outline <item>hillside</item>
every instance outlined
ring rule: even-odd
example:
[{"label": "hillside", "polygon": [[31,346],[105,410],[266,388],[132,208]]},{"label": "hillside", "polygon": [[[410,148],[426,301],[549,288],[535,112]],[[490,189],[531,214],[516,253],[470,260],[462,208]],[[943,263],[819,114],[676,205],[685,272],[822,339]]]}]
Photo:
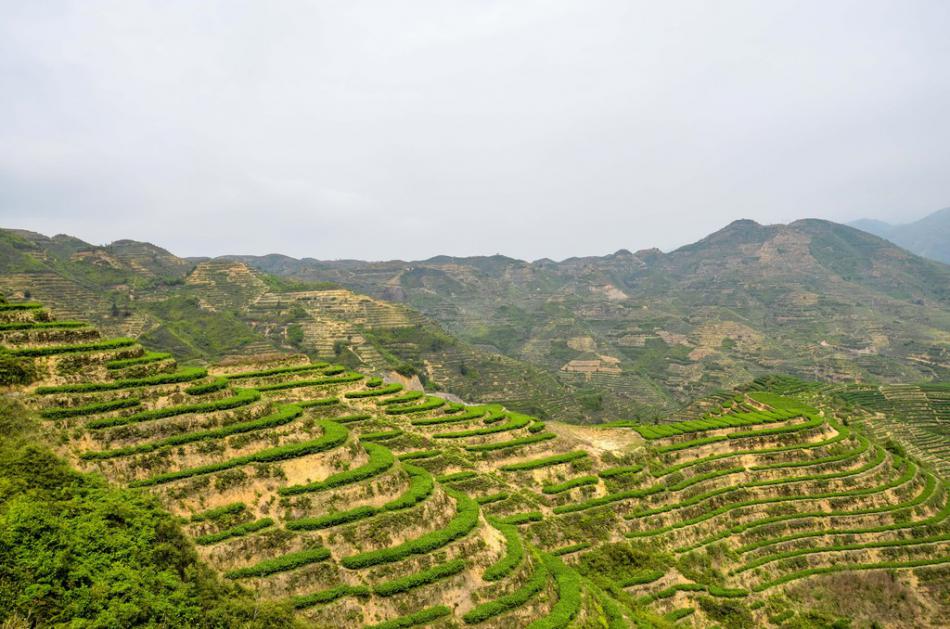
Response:
[{"label": "hillside", "polygon": [[862,219],[849,224],[854,227],[888,240],[918,255],[945,263],[950,264],[950,208],[945,208],[914,222],[896,225],[889,224],[885,222],[867,219]]},{"label": "hillside", "polygon": [[898,382],[948,378],[950,365],[950,267],[926,260],[859,230],[821,220],[803,220],[787,225],[762,226],[751,221],[738,221],[700,241],[667,254],[650,249],[634,253],[622,250],[608,256],[527,262],[499,256],[475,258],[439,257],[419,262],[378,262],[295,260],[284,256],[240,257],[242,261],[267,272],[301,279],[332,281],[362,293],[405,303],[438,321],[459,338],[542,368],[589,396],[589,417],[632,416],[638,403],[669,409],[719,389],[728,389],[762,374],[778,371],[826,381]]},{"label": "hillside", "polygon": [[[950,506],[944,478],[895,442],[882,442],[864,427],[890,410],[860,411],[833,386],[772,377],[698,403],[694,419],[653,424],[621,422],[589,428],[539,420],[495,405],[460,405],[328,363],[250,354],[207,369],[178,367],[172,357],[147,353],[134,339],[106,339],[83,323],[55,320],[39,303],[0,303],[0,332],[6,400],[19,400],[38,416],[40,439],[73,467],[100,474],[118,491],[154,499],[174,516],[212,577],[204,578],[211,590],[238,583],[233,615],[251,608],[236,598],[249,595],[269,605],[270,626],[289,625],[283,610],[293,609],[300,624],[319,627],[575,627],[795,627],[946,626],[950,616],[946,601],[950,564]],[[164,594],[106,588],[91,597],[34,607],[30,571],[46,569],[62,540],[48,540],[50,555],[40,557],[0,495],[0,534],[19,578],[5,579],[4,613],[33,617],[39,624],[79,617],[101,625],[146,603],[165,613],[165,622],[180,625],[195,608],[162,607]],[[84,563],[105,551],[87,544],[72,551]],[[130,512],[102,506],[105,516],[120,520]],[[144,555],[142,571],[164,558]],[[181,533],[165,524],[161,535],[174,539]],[[90,493],[90,509],[100,509],[97,494]]]},{"label": "hillside", "polygon": [[414,386],[424,384],[462,398],[496,402],[543,416],[582,417],[585,399],[544,369],[458,340],[430,319],[409,308],[345,290],[332,283],[290,281],[251,269],[243,263],[225,260],[184,260],[151,244],[124,240],[100,248],[68,236],[49,237],[17,230],[0,230],[0,291],[46,303],[57,317],[87,319],[109,335],[134,337],[152,351],[173,353],[178,359],[196,364],[250,354],[305,354],[316,359],[332,360],[377,375],[398,373]]}]

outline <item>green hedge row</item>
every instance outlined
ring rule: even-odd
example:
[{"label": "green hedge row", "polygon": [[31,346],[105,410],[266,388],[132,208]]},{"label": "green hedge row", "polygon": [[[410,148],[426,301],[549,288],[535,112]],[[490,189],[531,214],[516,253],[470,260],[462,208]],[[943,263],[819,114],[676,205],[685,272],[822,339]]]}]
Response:
[{"label": "green hedge row", "polygon": [[635,464],[636,465],[620,466],[606,469],[599,472],[597,475],[604,479],[611,478],[622,475],[638,473],[643,469],[643,465]]},{"label": "green hedge row", "polygon": [[388,597],[411,590],[460,573],[465,569],[465,561],[461,559],[455,559],[420,572],[381,583],[373,587],[373,593],[379,596]]},{"label": "green hedge row", "polygon": [[306,595],[292,597],[291,602],[295,609],[301,609],[321,604],[326,604],[347,596],[366,597],[370,595],[370,590],[365,586],[357,586],[341,585],[336,587]]},{"label": "green hedge row", "polygon": [[[776,516],[772,516],[729,527],[712,536],[706,538],[686,547],[679,548],[676,552],[687,552],[733,535],[745,532],[750,529],[765,526],[784,521],[799,519],[833,517],[840,516],[845,517],[888,512],[893,510],[907,508],[914,504],[920,504],[920,495],[912,501],[903,505],[889,505],[850,511],[831,511],[801,512]],[[877,487],[854,490],[831,496],[833,498],[882,493],[910,481],[917,474],[917,466],[911,461],[906,461],[902,474],[897,479],[892,479]],[[807,500],[811,498],[800,496],[792,496],[792,500]],[[662,532],[676,528],[671,526],[656,530]],[[679,526],[688,525],[697,518],[692,518]],[[766,504],[777,499],[764,499],[761,504]],[[637,536],[645,536],[654,533],[650,532],[642,532]],[[928,487],[934,478],[926,476]],[[703,513],[699,520],[706,519]],[[711,518],[720,513],[714,513]]]},{"label": "green hedge row", "polygon": [[372,377],[368,378],[365,384],[368,388],[372,388],[379,387],[383,384],[384,380],[380,377]]},{"label": "green hedge row", "polygon": [[87,404],[82,406],[66,408],[48,408],[42,411],[41,416],[47,419],[59,419],[89,415],[127,408],[139,406],[141,402],[138,398],[125,398],[108,401]]},{"label": "green hedge row", "polygon": [[[780,552],[760,557],[734,569],[730,574],[738,574],[772,562],[818,553],[831,552],[841,552],[855,550],[889,548],[921,544],[930,544],[950,541],[950,533],[946,533],[924,537],[890,540],[880,540],[871,542],[847,544],[838,544],[826,546],[817,546]],[[831,531],[825,534],[836,534]]]},{"label": "green hedge row", "polygon": [[344,394],[347,399],[357,399],[381,396],[395,393],[403,389],[403,385],[396,383],[392,383],[380,388],[373,388],[369,381],[366,384],[367,387],[371,387],[371,390],[355,391],[348,392]]},{"label": "green hedge row", "polygon": [[153,409],[126,416],[105,418],[91,421],[85,425],[90,429],[99,429],[120,426],[165,418],[190,413],[206,413],[237,408],[251,404],[261,399],[261,394],[253,389],[241,389],[232,397],[192,404]]},{"label": "green hedge row", "polygon": [[636,585],[642,585],[654,582],[661,578],[666,572],[659,570],[646,568],[639,571],[635,574],[617,582],[617,583],[621,588],[625,588]]},{"label": "green hedge row", "polygon": [[100,460],[129,455],[150,452],[163,448],[183,445],[200,441],[221,439],[228,436],[276,427],[289,423],[299,416],[303,411],[296,405],[287,405],[282,407],[275,413],[250,421],[231,424],[216,428],[177,434],[161,439],[153,441],[110,450],[98,451],[87,451],[80,455],[84,459]]},{"label": "green hedge row", "polygon": [[575,553],[590,548],[592,544],[589,542],[581,542],[561,547],[550,551],[550,554],[556,556],[562,556]]},{"label": "green hedge row", "polygon": [[538,559],[535,570],[529,579],[515,591],[495,599],[478,605],[463,615],[463,620],[468,624],[477,624],[521,606],[545,588],[548,578],[549,572],[542,562]]},{"label": "green hedge row", "polygon": [[838,462],[859,456],[868,450],[870,446],[870,441],[861,435],[857,435],[856,439],[858,443],[857,447],[851,450],[846,451],[840,454],[798,461],[771,463],[772,464],[758,465],[749,467],[749,471],[756,471],[814,466]]},{"label": "green hedge row", "polygon": [[539,522],[543,520],[543,514],[539,511],[533,511],[527,512],[518,513],[499,518],[499,522],[504,524],[519,525],[534,522]]},{"label": "green hedge row", "polygon": [[776,579],[758,584],[751,589],[756,592],[761,592],[776,586],[782,585],[791,581],[821,574],[825,574],[843,571],[856,571],[885,569],[889,570],[898,569],[906,569],[946,564],[950,562],[950,556],[943,556],[909,561],[892,561],[872,563],[850,564],[838,564],[830,566],[817,567],[786,574]]},{"label": "green hedge row", "polygon": [[213,521],[221,518],[225,516],[240,513],[246,510],[246,505],[241,502],[236,502],[195,514],[190,517],[191,522]]},{"label": "green hedge row", "polygon": [[348,569],[357,569],[402,560],[414,554],[426,554],[468,534],[477,525],[479,509],[475,501],[461,493],[445,488],[446,492],[456,499],[456,515],[445,528],[429,532],[417,538],[409,540],[396,546],[361,553],[343,558],[340,563]]},{"label": "green hedge row", "polygon": [[708,444],[731,440],[776,435],[802,431],[819,426],[825,421],[819,416],[814,416],[803,422],[780,427],[740,432],[691,440],[659,447],[655,450],[660,453],[677,451]]},{"label": "green hedge row", "polygon": [[141,356],[134,358],[111,360],[106,363],[106,368],[110,370],[116,370],[138,365],[146,364],[171,359],[173,354],[161,352],[147,352]]},{"label": "green hedge row", "polygon": [[581,476],[560,483],[548,484],[543,484],[542,491],[545,494],[556,494],[565,492],[578,487],[590,485],[596,485],[599,481],[598,476]]},{"label": "green hedge row", "polygon": [[199,536],[195,538],[195,543],[199,545],[208,545],[236,537],[241,537],[249,534],[272,526],[274,522],[271,518],[267,517],[253,522],[243,524],[218,532]]},{"label": "green hedge row", "polygon": [[46,322],[30,321],[28,322],[8,322],[0,323],[0,331],[30,330],[33,329],[66,329],[87,327],[89,323],[76,321],[62,321]]},{"label": "green hedge row", "polygon": [[455,439],[487,435],[517,430],[523,428],[529,424],[530,420],[526,418],[520,418],[516,419],[512,419],[505,423],[491,425],[486,427],[467,430],[439,433],[432,436],[436,439]]},{"label": "green hedge row", "polygon": [[515,525],[509,524],[490,518],[489,523],[502,533],[506,541],[506,550],[504,555],[497,561],[489,566],[483,573],[482,578],[487,581],[498,581],[512,573],[522,562],[524,557],[524,547],[518,530]]},{"label": "green hedge row", "polygon": [[587,451],[573,451],[568,453],[559,454],[502,466],[498,469],[511,472],[516,471],[526,471],[566,463],[588,457]]},{"label": "green hedge row", "polygon": [[331,555],[329,549],[322,547],[318,547],[288,554],[272,559],[262,561],[256,564],[225,573],[226,578],[235,579],[249,577],[260,577],[293,569],[329,559]]},{"label": "green hedge row", "polygon": [[402,395],[378,401],[377,404],[383,406],[399,404],[416,400],[424,397],[424,392],[421,391],[411,390]]},{"label": "green hedge row", "polygon": [[402,629],[429,623],[434,621],[451,613],[450,609],[442,604],[438,606],[430,607],[413,613],[367,627],[366,629]]},{"label": "green hedge row", "polygon": [[369,460],[362,466],[330,475],[324,480],[301,485],[296,485],[279,488],[278,493],[282,495],[293,495],[324,490],[359,482],[379,475],[390,469],[395,462],[395,458],[391,451],[384,447],[373,443],[366,443],[362,445],[369,456]]},{"label": "green hedge row", "polygon": [[774,422],[796,417],[795,413],[787,412],[776,414],[759,411],[743,412],[699,419],[660,424],[639,424],[630,426],[646,439],[656,439],[674,436],[688,433]]},{"label": "green hedge row", "polygon": [[284,374],[289,374],[305,372],[317,370],[323,370],[330,366],[327,362],[318,362],[306,365],[285,367],[267,369],[248,372],[243,372],[232,374],[227,374],[223,376],[230,380],[238,380],[252,378],[258,378]]},{"label": "green hedge row", "polygon": [[458,415],[450,415],[437,417],[414,419],[410,422],[414,426],[425,426],[465,422],[470,420],[479,418],[485,415],[486,411],[477,409],[470,410]]},{"label": "green hedge row", "polygon": [[556,438],[556,435],[552,433],[542,433],[540,434],[518,438],[508,441],[502,442],[471,445],[466,446],[465,449],[471,452],[479,452],[494,451],[504,449],[514,448],[537,443]]},{"label": "green hedge row", "polygon": [[404,434],[402,430],[398,429],[393,429],[393,430],[362,433],[359,436],[360,441],[377,441],[393,439]]},{"label": "green hedge row", "polygon": [[445,404],[445,400],[441,398],[433,396],[427,396],[422,403],[414,405],[411,404],[390,406],[385,409],[385,413],[389,415],[399,415],[423,412],[441,407]]},{"label": "green hedge row", "polygon": [[480,505],[484,505],[502,501],[507,500],[510,496],[510,494],[506,492],[498,492],[498,493],[482,496],[475,499]]},{"label": "green hedge row", "polygon": [[[890,505],[884,510],[875,512],[888,513],[895,521],[891,524],[860,528],[848,529],[831,529],[823,528],[772,538],[767,538],[736,548],[736,552],[741,555],[767,546],[814,537],[819,537],[827,535],[854,535],[883,532],[915,527],[933,525],[950,516],[950,499],[939,512],[923,520],[912,521],[903,519],[904,514],[910,515],[910,511],[928,500],[932,496],[936,487],[936,480],[932,475],[928,475],[925,486],[921,493],[908,502],[895,505]],[[803,513],[799,518],[839,516],[850,512],[823,512]]]},{"label": "green hedge row", "polygon": [[[643,537],[680,528],[698,523],[739,508],[794,501],[818,500],[871,495],[908,482],[915,473],[912,465],[908,465],[906,471],[899,478],[889,481],[882,486],[857,489],[845,491],[783,496],[742,501],[724,505],[688,519],[684,519],[655,531],[640,531],[627,533],[627,537]],[[697,496],[695,501],[691,498],[688,502],[692,504],[729,491],[733,488],[729,487]],[[704,545],[709,542],[702,542],[698,545]]]},{"label": "green hedge row", "polygon": [[535,621],[528,625],[528,629],[562,629],[568,626],[581,609],[581,583],[580,576],[573,570],[569,568],[558,558],[548,555],[542,555],[542,560],[548,569],[554,576],[558,594],[558,599],[546,616]]},{"label": "green hedge row", "polygon": [[0,303],[0,311],[36,310],[42,308],[42,304],[37,302],[15,302],[13,303]]},{"label": "green hedge row", "polygon": [[73,353],[103,351],[128,347],[137,344],[136,339],[126,338],[117,338],[104,341],[99,341],[90,343],[22,348],[11,349],[10,353],[15,356],[28,357],[37,357]]},{"label": "green hedge row", "polygon": [[225,378],[221,377],[217,377],[205,383],[196,384],[186,388],[183,390],[186,394],[194,396],[201,395],[225,389],[229,386],[229,381]]},{"label": "green hedge row", "polygon": [[116,390],[193,381],[207,376],[207,371],[202,368],[184,368],[174,373],[168,374],[157,374],[140,378],[134,378],[122,379],[106,382],[76,384],[38,387],[35,393],[42,394],[75,393],[81,393]]},{"label": "green hedge row", "polygon": [[405,509],[413,506],[429,497],[434,489],[434,483],[430,474],[421,468],[404,464],[404,467],[410,475],[410,486],[402,495],[380,507],[364,506],[341,512],[334,512],[316,517],[293,520],[286,522],[286,527],[291,530],[315,530],[328,528],[374,516],[380,513]]},{"label": "green hedge row", "polygon": [[325,451],[342,445],[346,440],[348,433],[344,426],[326,420],[318,422],[324,430],[324,435],[315,440],[279,446],[224,461],[162,474],[149,478],[131,482],[130,487],[150,486],[205,474],[213,473],[253,463],[262,463],[279,461]]},{"label": "green hedge row", "polygon": [[256,391],[267,392],[297,388],[316,386],[321,386],[352,382],[357,381],[365,377],[361,374],[354,372],[339,376],[333,376],[316,379],[285,382],[267,385],[260,385],[255,387]]}]

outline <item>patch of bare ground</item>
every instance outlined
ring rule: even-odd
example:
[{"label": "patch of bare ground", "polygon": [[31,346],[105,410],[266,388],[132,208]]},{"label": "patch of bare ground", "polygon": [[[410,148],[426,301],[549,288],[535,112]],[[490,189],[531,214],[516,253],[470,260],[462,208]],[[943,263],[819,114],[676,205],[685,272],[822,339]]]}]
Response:
[{"label": "patch of bare ground", "polygon": [[644,441],[636,432],[628,428],[614,428],[599,426],[569,424],[558,422],[546,422],[547,429],[566,441],[581,449],[586,449],[598,452],[610,452],[618,455],[635,449],[643,445]]}]

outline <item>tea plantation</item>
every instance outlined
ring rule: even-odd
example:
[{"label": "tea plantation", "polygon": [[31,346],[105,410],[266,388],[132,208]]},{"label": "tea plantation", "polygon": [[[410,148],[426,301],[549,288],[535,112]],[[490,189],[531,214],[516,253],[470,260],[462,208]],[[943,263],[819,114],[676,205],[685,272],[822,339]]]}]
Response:
[{"label": "tea plantation", "polygon": [[[149,353],[132,339],[105,339],[81,322],[55,321],[39,303],[0,303],[0,364],[9,402],[29,409],[42,440],[73,468],[96,475],[105,500],[149,503],[156,513],[170,512],[162,542],[168,553],[193,554],[134,591],[99,592],[29,612],[55,577],[23,584],[28,553],[0,551],[0,592],[7,601],[1,611],[44,626],[83,617],[92,626],[123,626],[122,604],[141,606],[144,595],[196,603],[149,608],[140,619],[158,625],[299,624],[318,627],[668,627],[675,626],[768,627],[847,626],[847,620],[809,595],[837,576],[886,573],[912,590],[921,627],[943,623],[950,563],[950,506],[945,480],[933,466],[876,431],[868,412],[855,422],[836,389],[770,386],[767,380],[720,397],[703,416],[662,423],[619,421],[594,427],[549,423],[493,405],[462,405],[338,366],[294,357],[183,369],[169,354]],[[31,524],[27,511],[10,512],[18,485],[0,477],[0,542],[27,544],[14,532]],[[946,388],[920,389],[934,411],[915,425],[944,439]],[[864,406],[904,399],[893,392],[853,390],[850,401]],[[111,549],[119,570],[135,571],[139,555]],[[35,551],[54,564],[71,561],[49,542]],[[95,575],[74,574],[73,587],[83,588]],[[880,624],[900,623],[897,610]],[[238,611],[214,602],[231,598]],[[137,537],[129,546],[153,544]],[[824,598],[842,595],[830,586]]]}]

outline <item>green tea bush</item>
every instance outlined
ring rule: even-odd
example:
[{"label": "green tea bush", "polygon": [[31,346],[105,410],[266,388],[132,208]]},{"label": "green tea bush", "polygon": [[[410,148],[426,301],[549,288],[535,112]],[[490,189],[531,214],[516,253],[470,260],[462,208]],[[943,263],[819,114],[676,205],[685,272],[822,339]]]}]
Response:
[{"label": "green tea bush", "polygon": [[[344,396],[349,399],[357,399],[382,396],[398,392],[402,390],[403,386],[397,383],[393,383],[379,388],[372,388],[368,380],[367,387],[371,387],[371,390],[353,391],[345,393]],[[373,385],[377,387],[380,385]]]},{"label": "green tea bush", "polygon": [[366,597],[370,595],[370,590],[365,586],[358,586],[340,585],[333,588],[306,595],[298,596],[292,598],[292,604],[295,609],[302,609],[316,605],[329,603],[347,596]]},{"label": "green tea bush", "polygon": [[546,585],[549,573],[545,566],[539,560],[536,564],[535,570],[531,577],[521,586],[517,590],[498,598],[478,605],[463,615],[464,622],[468,624],[477,624],[523,605],[535,595],[542,591]]},{"label": "green tea bush", "polygon": [[468,534],[477,525],[479,509],[477,503],[463,494],[445,488],[446,492],[456,499],[456,515],[445,528],[427,533],[419,537],[395,546],[344,557],[340,564],[349,569],[357,569],[402,560],[414,554],[426,554]]},{"label": "green tea bush", "polygon": [[59,419],[89,415],[138,406],[141,404],[139,398],[123,398],[102,402],[92,403],[81,406],[68,408],[47,408],[41,412],[41,416],[47,419]]},{"label": "green tea bush", "polygon": [[519,447],[529,445],[556,438],[556,435],[552,433],[541,433],[541,434],[518,438],[509,441],[465,446],[467,451],[474,452],[486,452]]},{"label": "green tea bush", "polygon": [[195,543],[201,545],[208,545],[229,539],[244,536],[272,526],[275,522],[270,518],[263,518],[256,521],[239,525],[223,531],[199,536],[195,538]]},{"label": "green tea bush", "polygon": [[526,471],[566,463],[588,457],[587,451],[573,451],[569,452],[530,460],[518,463],[505,465],[498,468],[504,471]]},{"label": "green tea bush", "polygon": [[240,513],[246,510],[246,505],[241,502],[236,502],[195,514],[190,517],[190,522],[195,522],[212,521],[217,520],[229,515]]},{"label": "green tea bush", "polygon": [[410,423],[414,426],[425,426],[465,422],[482,417],[486,412],[483,410],[469,410],[464,413],[456,415],[450,415],[438,417],[413,419]]},{"label": "green tea bush", "polygon": [[122,348],[131,346],[137,343],[136,339],[126,338],[117,338],[104,341],[99,341],[90,343],[22,348],[10,349],[10,353],[16,356],[31,357],[38,357],[56,355],[68,353],[75,353],[103,351]]},{"label": "green tea bush", "polygon": [[548,484],[543,484],[542,491],[545,494],[556,494],[565,492],[577,487],[591,485],[595,485],[600,481],[597,476],[581,476],[560,483]]},{"label": "green tea bush", "polygon": [[87,422],[86,427],[90,429],[101,429],[155,420],[190,413],[206,413],[237,408],[251,404],[261,399],[261,394],[253,389],[241,389],[233,397],[192,404],[154,409],[126,416],[104,418]]},{"label": "green tea bush", "polygon": [[422,403],[414,405],[410,404],[404,405],[396,405],[390,406],[385,409],[385,413],[391,415],[397,415],[417,413],[426,411],[443,406],[445,404],[445,400],[441,398],[433,396],[427,396]]},{"label": "green tea bush", "polygon": [[424,397],[424,392],[412,390],[413,391],[408,391],[402,395],[378,401],[377,404],[384,406],[389,405],[400,404],[420,399]]},{"label": "green tea bush", "polygon": [[128,486],[135,487],[151,486],[200,475],[213,473],[253,463],[261,463],[274,462],[325,451],[342,445],[346,440],[348,432],[344,427],[336,423],[324,420],[318,422],[324,430],[324,435],[318,439],[279,446],[220,462],[166,473],[142,480],[132,481]]},{"label": "green tea bush", "polygon": [[255,389],[262,392],[266,392],[307,387],[346,383],[357,381],[365,377],[361,374],[357,373],[350,373],[339,376],[333,376],[316,379],[285,382],[267,385],[260,385],[255,387]]},{"label": "green tea bush", "polygon": [[451,613],[450,609],[443,605],[431,607],[391,620],[367,627],[366,629],[402,629],[419,625],[430,623]]},{"label": "green tea bush", "polygon": [[356,468],[333,474],[321,481],[300,485],[282,487],[277,491],[281,495],[293,495],[324,490],[358,482],[377,476],[390,469],[395,462],[395,458],[391,451],[384,447],[373,443],[362,444],[369,457],[368,463]]},{"label": "green tea bush", "polygon": [[509,515],[499,519],[499,522],[504,524],[519,525],[534,522],[539,522],[543,520],[543,516],[540,511],[532,511]]},{"label": "green tea bush", "polygon": [[184,389],[185,394],[194,396],[201,395],[225,389],[229,386],[229,381],[225,378],[221,377],[217,377],[207,382],[199,384],[193,385]]},{"label": "green tea bush", "polygon": [[492,518],[488,522],[501,532],[506,541],[506,550],[504,555],[497,561],[488,567],[481,577],[487,581],[497,581],[511,574],[521,563],[524,557],[524,547],[518,530],[515,525],[504,523]]},{"label": "green tea bush", "polygon": [[38,387],[35,392],[40,394],[81,393],[118,390],[193,381],[207,376],[207,370],[200,368],[184,368],[174,373],[168,374],[157,374],[140,378],[121,379],[105,382],[100,382]]},{"label": "green tea bush", "polygon": [[295,569],[302,566],[330,559],[330,551],[323,547],[318,547],[288,554],[272,559],[262,561],[256,564],[227,572],[225,576],[231,579],[251,577],[261,577],[276,573]]},{"label": "green tea bush", "polygon": [[179,434],[158,440],[105,451],[88,451],[81,454],[81,458],[86,459],[99,460],[141,453],[150,452],[163,448],[182,445],[205,440],[221,439],[228,436],[276,427],[289,423],[302,414],[302,410],[296,405],[285,405],[275,413],[250,421],[226,425],[222,427]]},{"label": "green tea bush", "polygon": [[373,593],[379,596],[387,597],[411,590],[460,573],[465,569],[465,561],[461,559],[455,559],[422,571],[378,584],[373,587]]},{"label": "green tea bush", "polygon": [[547,615],[529,624],[527,629],[562,629],[568,626],[581,609],[581,593],[580,576],[573,570],[567,567],[560,559],[547,555],[542,555],[542,560],[547,568],[554,576],[558,593],[558,599]]},{"label": "green tea bush", "polygon": [[503,424],[496,424],[481,428],[459,431],[439,433],[432,436],[433,438],[440,439],[455,439],[486,435],[517,430],[526,427],[531,420],[524,418],[510,420]]},{"label": "green tea bush", "polygon": [[275,368],[230,374],[222,376],[230,380],[236,380],[267,377],[271,376],[307,372],[317,370],[323,370],[330,366],[327,362],[318,362],[306,365]]},{"label": "green tea bush", "polygon": [[172,355],[170,353],[152,352],[147,352],[141,356],[134,358],[111,360],[106,363],[106,368],[110,370],[118,370],[133,366],[145,364],[171,359]]}]

